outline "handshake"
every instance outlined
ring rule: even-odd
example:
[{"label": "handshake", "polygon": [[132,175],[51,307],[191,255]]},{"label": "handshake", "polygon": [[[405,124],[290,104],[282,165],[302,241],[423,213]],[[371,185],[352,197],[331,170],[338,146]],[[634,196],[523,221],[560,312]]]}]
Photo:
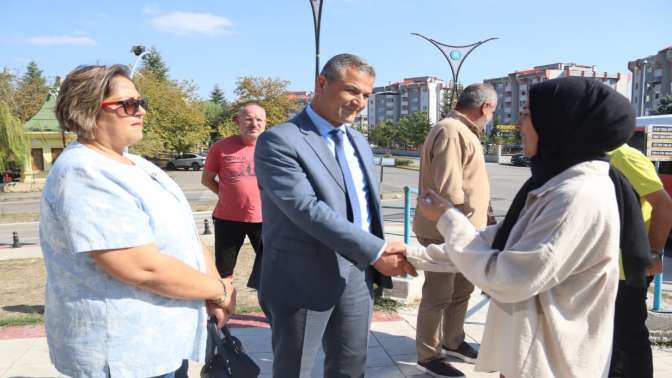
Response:
[{"label": "handshake", "polygon": [[374,268],[384,275],[391,276],[403,276],[408,275],[417,276],[417,273],[415,269],[406,258],[406,250],[407,248],[405,244],[399,241],[388,241],[382,255],[374,264]]}]

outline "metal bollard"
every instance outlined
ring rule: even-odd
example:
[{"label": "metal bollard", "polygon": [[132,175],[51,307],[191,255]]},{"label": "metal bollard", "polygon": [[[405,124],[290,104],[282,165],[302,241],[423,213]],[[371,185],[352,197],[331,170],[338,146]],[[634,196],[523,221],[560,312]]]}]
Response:
[{"label": "metal bollard", "polygon": [[12,233],[13,237],[13,241],[12,248],[18,248],[21,246],[19,238],[18,232],[15,231]]},{"label": "metal bollard", "polygon": [[210,228],[209,224],[208,219],[204,219],[204,230],[203,235],[207,235],[211,234]]}]

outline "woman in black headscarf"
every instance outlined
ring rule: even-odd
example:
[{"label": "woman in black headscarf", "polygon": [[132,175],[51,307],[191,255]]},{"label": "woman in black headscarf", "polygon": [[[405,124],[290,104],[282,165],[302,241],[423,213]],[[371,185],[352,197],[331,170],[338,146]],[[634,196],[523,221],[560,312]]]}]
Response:
[{"label": "woman in black headscarf", "polygon": [[[634,279],[639,279],[635,271],[641,268],[642,280],[646,263],[634,246],[646,238],[641,217],[633,216],[638,209],[638,199],[625,179],[611,170],[605,153],[623,144],[634,131],[635,120],[628,100],[599,81],[581,78],[560,78],[533,85],[529,95],[529,107],[521,115],[518,125],[523,139],[524,153],[531,158],[532,176],[518,192],[503,222],[483,230],[476,230],[463,215],[444,199],[432,192],[423,193],[420,208],[428,217],[438,219],[437,227],[445,239],[445,244],[409,251],[408,258],[418,268],[433,271],[459,271],[474,284],[482,288],[492,299],[477,364],[477,371],[497,371],[509,377],[607,377],[613,330],[614,304],[618,282],[619,244],[623,246]],[[640,230],[644,238],[619,230],[622,221],[626,230]]]}]

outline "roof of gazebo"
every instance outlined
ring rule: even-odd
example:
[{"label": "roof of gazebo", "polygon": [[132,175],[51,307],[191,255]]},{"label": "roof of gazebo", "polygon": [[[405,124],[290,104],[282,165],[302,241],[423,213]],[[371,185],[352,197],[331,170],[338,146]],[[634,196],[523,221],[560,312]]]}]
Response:
[{"label": "roof of gazebo", "polygon": [[27,132],[61,132],[61,130],[55,114],[56,99],[56,95],[50,91],[46,101],[36,115],[34,116],[24,124],[24,127]]}]

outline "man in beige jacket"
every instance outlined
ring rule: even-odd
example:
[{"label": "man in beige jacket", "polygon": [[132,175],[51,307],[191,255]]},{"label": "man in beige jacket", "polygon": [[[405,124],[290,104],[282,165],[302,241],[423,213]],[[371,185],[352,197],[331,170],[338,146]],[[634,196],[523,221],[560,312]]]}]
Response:
[{"label": "man in beige jacket", "polygon": [[[422,149],[419,179],[420,192],[430,188],[454,204],[464,213],[476,228],[481,229],[487,225],[490,190],[480,138],[487,123],[491,120],[497,104],[497,95],[493,88],[486,84],[472,84],[464,89],[457,102],[455,110],[433,127],[427,136]],[[475,287],[459,273],[443,273],[426,271],[417,320],[416,343],[418,358],[418,368],[435,376],[464,377],[463,373],[456,369],[444,358],[443,354],[457,357],[467,362],[475,362],[478,353],[465,341],[464,323],[469,297]],[[412,227],[421,245],[442,244],[443,238],[437,229],[436,222],[425,218],[421,212],[416,212]]]}]

